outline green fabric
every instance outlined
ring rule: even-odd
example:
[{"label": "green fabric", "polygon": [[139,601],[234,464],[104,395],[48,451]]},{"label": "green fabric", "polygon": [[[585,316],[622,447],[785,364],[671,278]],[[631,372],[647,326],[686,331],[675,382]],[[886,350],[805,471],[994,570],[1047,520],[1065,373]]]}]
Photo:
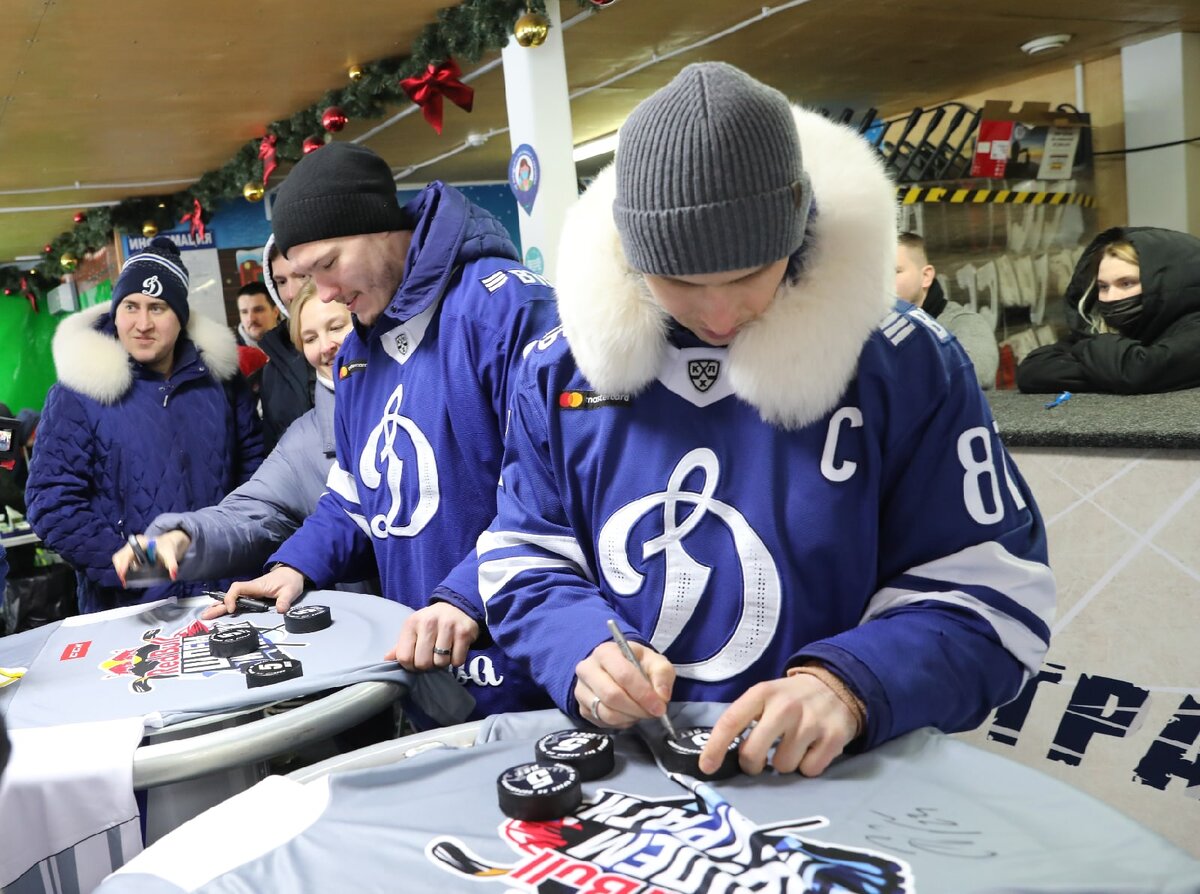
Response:
[{"label": "green fabric", "polygon": [[34,313],[27,301],[22,296],[0,296],[0,401],[8,405],[14,413],[24,408],[42,409],[49,388],[57,380],[51,353],[51,343],[58,324],[63,316],[50,314],[47,309],[45,296],[38,296],[39,313]]}]

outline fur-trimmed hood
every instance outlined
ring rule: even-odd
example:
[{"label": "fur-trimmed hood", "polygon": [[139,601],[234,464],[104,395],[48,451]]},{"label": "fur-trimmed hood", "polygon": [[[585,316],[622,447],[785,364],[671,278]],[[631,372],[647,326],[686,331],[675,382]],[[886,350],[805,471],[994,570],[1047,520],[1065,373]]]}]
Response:
[{"label": "fur-trimmed hood", "polygon": [[[852,130],[804,109],[793,109],[815,205],[800,253],[800,273],[794,281],[784,281],[766,314],[740,331],[728,349],[728,368],[733,392],[759,411],[765,421],[788,428],[803,427],[831,411],[854,376],[862,347],[893,303],[896,235],[894,188],[874,150]],[[580,371],[598,391],[636,395],[658,376],[666,354],[670,318],[649,294],[641,274],[631,269],[623,252],[611,209],[617,185],[613,166],[603,171],[567,216],[561,241],[556,286],[563,330]]]},{"label": "fur-trimmed hood", "polygon": [[[68,317],[60,324],[53,339],[52,351],[59,383],[102,404],[112,404],[121,399],[132,385],[134,373],[130,356],[113,333],[108,305],[99,305]],[[229,329],[197,313],[192,313],[186,332],[214,378],[220,381],[231,379],[238,371],[236,338]]]}]

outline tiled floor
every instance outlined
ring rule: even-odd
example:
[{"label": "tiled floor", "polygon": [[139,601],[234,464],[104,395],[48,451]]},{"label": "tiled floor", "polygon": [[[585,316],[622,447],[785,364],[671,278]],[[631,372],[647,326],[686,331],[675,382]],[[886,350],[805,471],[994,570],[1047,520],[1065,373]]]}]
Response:
[{"label": "tiled floor", "polygon": [[[1018,447],[1012,454],[1037,499],[1046,523],[1051,564],[1058,583],[1059,601],[1047,663],[1062,679],[1039,685],[1013,746],[998,740],[991,721],[962,738],[1042,770],[1096,795],[1200,857],[1200,451],[1077,450]],[[1082,676],[1087,692],[1075,692]]]}]

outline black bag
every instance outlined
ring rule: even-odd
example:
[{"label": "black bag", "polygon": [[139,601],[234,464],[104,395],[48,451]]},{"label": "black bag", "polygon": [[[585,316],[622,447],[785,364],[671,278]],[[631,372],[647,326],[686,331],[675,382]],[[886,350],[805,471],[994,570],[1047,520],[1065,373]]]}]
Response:
[{"label": "black bag", "polygon": [[0,613],[0,625],[5,635],[31,629],[78,614],[75,573],[68,564],[55,564],[46,566],[33,568],[21,576],[10,576],[7,585],[7,595]]}]

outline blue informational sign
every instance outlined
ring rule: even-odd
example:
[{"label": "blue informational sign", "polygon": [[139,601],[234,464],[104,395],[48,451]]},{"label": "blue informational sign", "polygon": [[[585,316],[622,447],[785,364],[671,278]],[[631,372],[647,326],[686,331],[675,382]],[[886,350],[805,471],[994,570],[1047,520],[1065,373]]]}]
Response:
[{"label": "blue informational sign", "polygon": [[536,200],[540,178],[540,164],[534,148],[527,144],[521,144],[514,151],[510,159],[509,170],[509,185],[518,203],[528,215],[532,213],[532,208]]},{"label": "blue informational sign", "polygon": [[[177,232],[164,232],[157,234],[169,238],[181,252],[192,250],[217,248],[217,238],[213,227],[207,227],[203,237],[195,236],[185,229]],[[124,235],[126,258],[147,248],[154,237]]]}]

